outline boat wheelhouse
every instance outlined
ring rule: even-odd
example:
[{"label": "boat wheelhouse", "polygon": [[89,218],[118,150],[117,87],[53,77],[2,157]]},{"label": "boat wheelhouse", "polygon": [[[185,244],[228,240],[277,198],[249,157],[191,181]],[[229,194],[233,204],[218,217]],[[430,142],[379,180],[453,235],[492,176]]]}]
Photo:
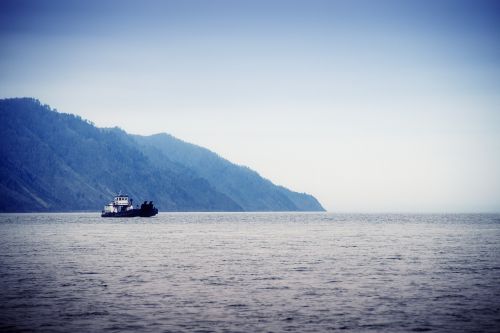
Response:
[{"label": "boat wheelhouse", "polygon": [[115,196],[113,201],[108,204],[104,207],[103,213],[112,213],[125,212],[133,209],[133,200],[128,197],[130,196],[123,194],[117,194],[119,195]]}]

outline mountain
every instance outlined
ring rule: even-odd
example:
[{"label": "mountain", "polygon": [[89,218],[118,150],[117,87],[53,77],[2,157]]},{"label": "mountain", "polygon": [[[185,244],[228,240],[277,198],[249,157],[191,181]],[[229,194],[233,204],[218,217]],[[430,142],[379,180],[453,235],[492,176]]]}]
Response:
[{"label": "mountain", "polygon": [[162,211],[322,211],[322,207],[316,199],[310,195],[297,193],[273,184],[248,168],[235,165],[204,148],[181,141],[167,134],[144,136],[131,135],[118,128],[99,128],[75,115],[60,113],[32,98],[0,99],[0,212],[98,210],[119,191],[124,191],[137,200],[153,200]]},{"label": "mountain", "polygon": [[216,190],[230,197],[246,211],[317,211],[323,209],[317,200],[311,195],[291,191],[283,187],[275,185],[268,180],[263,178],[256,172],[244,166],[239,166],[232,163],[205,148],[182,141],[168,134],[163,133],[150,136],[133,136],[144,152],[154,163],[161,165],[167,157],[172,161],[180,163],[193,170],[199,175],[213,184]]}]

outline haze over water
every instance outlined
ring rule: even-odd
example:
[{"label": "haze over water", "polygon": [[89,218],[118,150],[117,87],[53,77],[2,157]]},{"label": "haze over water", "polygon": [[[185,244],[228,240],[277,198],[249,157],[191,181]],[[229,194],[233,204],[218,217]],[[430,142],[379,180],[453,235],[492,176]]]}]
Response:
[{"label": "haze over water", "polygon": [[162,213],[151,219],[101,219],[98,214],[6,214],[0,215],[0,331],[93,332],[99,331],[140,332],[271,332],[363,331],[384,332],[420,331],[454,332],[461,331],[496,332],[500,326],[500,215],[360,215],[343,215],[323,213]]}]

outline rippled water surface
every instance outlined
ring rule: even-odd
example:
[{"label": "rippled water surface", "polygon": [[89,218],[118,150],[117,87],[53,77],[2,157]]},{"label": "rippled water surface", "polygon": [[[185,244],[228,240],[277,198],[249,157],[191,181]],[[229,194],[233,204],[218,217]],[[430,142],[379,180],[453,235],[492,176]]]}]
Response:
[{"label": "rippled water surface", "polygon": [[277,213],[265,214],[165,213],[153,218],[103,219],[94,214],[41,214],[0,215],[0,331],[94,332],[98,331],[135,332],[261,332],[375,331],[386,332],[417,331],[465,331],[496,332],[500,331],[500,215],[357,215]]}]

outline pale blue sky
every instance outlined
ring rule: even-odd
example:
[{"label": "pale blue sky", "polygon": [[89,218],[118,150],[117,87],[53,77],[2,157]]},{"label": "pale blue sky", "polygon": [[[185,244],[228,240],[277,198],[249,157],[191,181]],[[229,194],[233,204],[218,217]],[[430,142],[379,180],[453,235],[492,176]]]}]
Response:
[{"label": "pale blue sky", "polygon": [[496,1],[184,1],[21,1],[0,1],[0,97],[32,96],[64,112],[76,113],[100,126],[119,126],[131,133],[146,134],[167,132],[187,141],[202,145],[239,164],[247,165],[278,184],[315,195],[330,211],[395,212],[433,212],[500,211],[500,4]]}]

